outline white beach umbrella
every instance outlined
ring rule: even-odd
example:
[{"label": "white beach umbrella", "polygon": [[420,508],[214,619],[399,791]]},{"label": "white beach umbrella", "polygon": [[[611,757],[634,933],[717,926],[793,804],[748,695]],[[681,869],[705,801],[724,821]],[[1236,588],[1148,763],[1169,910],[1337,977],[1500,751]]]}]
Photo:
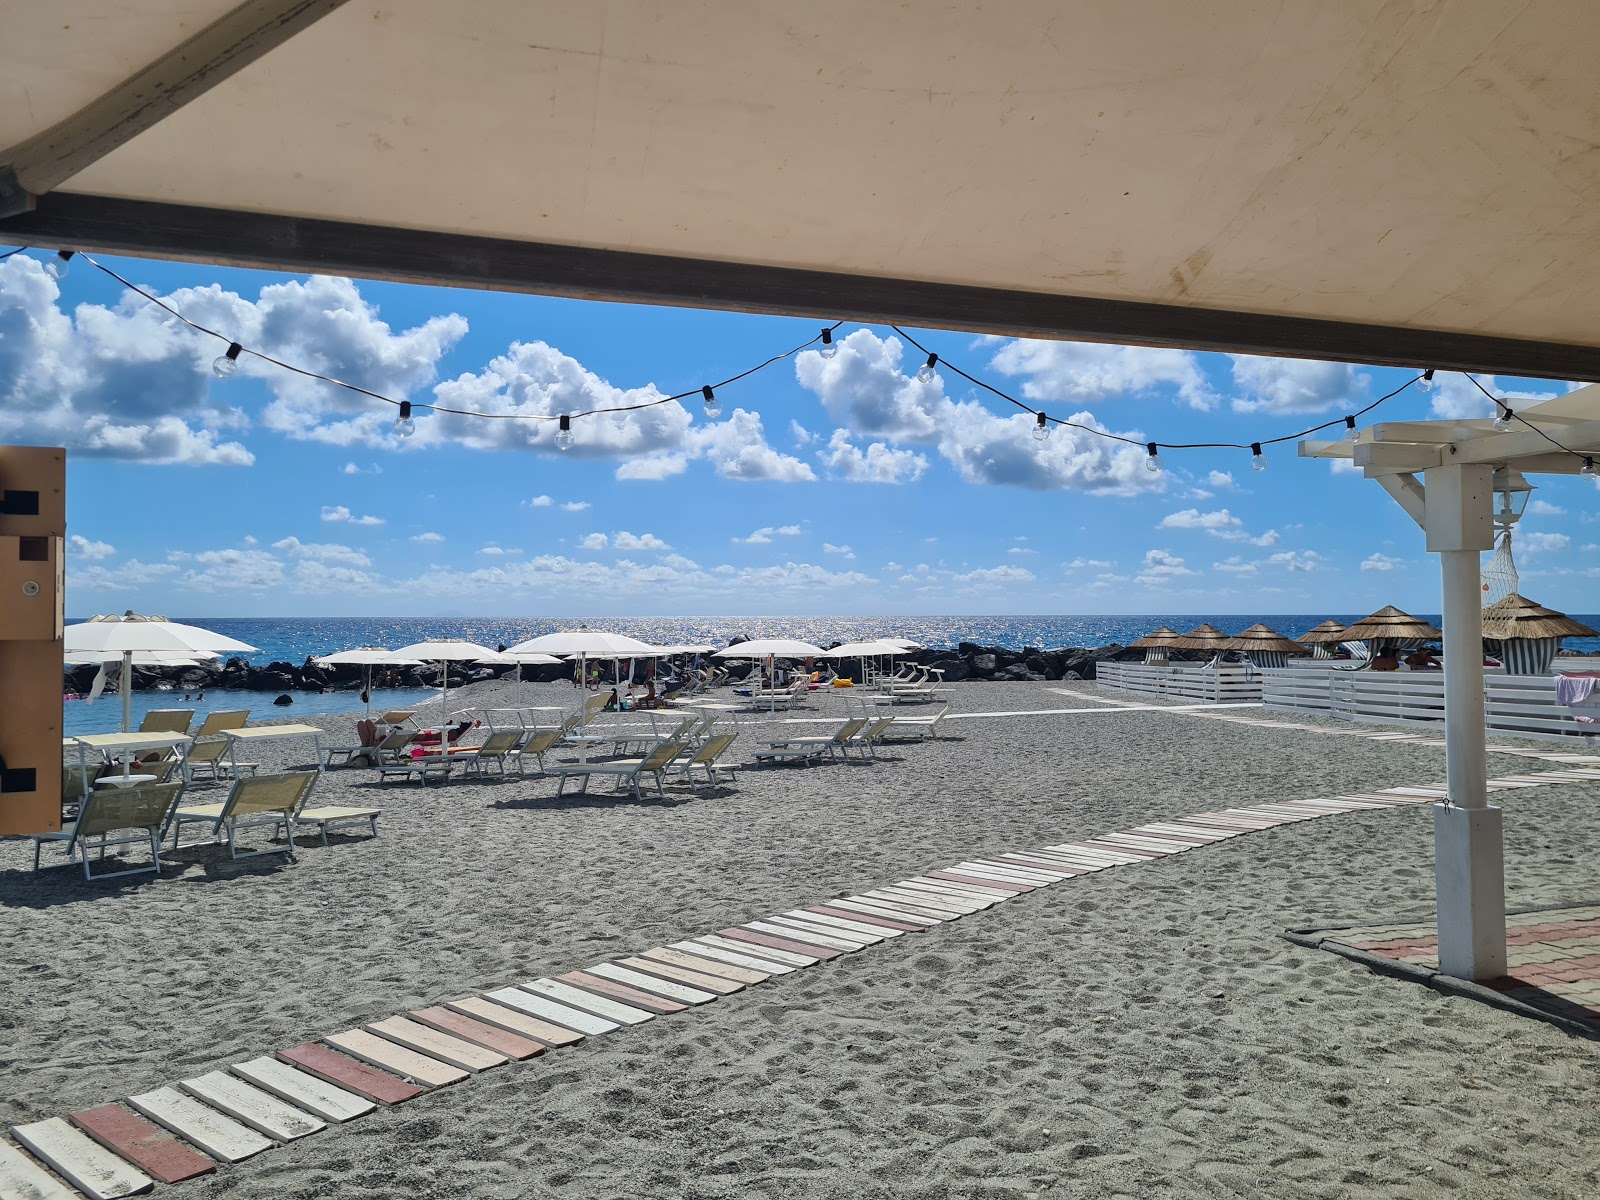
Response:
[{"label": "white beach umbrella", "polygon": [[131,679],[134,654],[140,652],[163,652],[183,654],[194,652],[257,652],[256,647],[200,627],[171,621],[164,617],[136,615],[130,611],[120,615],[98,615],[85,622],[67,626],[64,631],[64,649],[69,652],[96,651],[117,653],[122,663],[119,685],[122,701],[124,733],[131,731]]},{"label": "white beach umbrella", "polygon": [[896,637],[877,639],[878,640],[893,643],[905,650],[924,649],[925,645],[912,639]]},{"label": "white beach umbrella", "polygon": [[867,675],[865,665],[867,659],[887,658],[891,660],[890,672],[894,659],[908,652],[906,648],[895,639],[878,639],[867,641],[847,643],[824,652],[826,657],[841,659],[854,657],[863,660],[862,684],[869,684],[873,681]]},{"label": "white beach umbrella", "polygon": [[[745,659],[766,660],[770,669],[773,660],[777,658],[803,658],[823,656],[827,651],[810,643],[791,639],[770,638],[743,642],[713,652],[713,657],[728,659]],[[770,706],[775,712],[776,702],[774,694]]]},{"label": "white beach umbrella", "polygon": [[327,655],[314,657],[313,661],[319,665],[335,666],[342,665],[362,665],[365,669],[363,696],[366,708],[366,718],[370,720],[371,710],[372,669],[373,665],[396,666],[423,666],[421,659],[397,660],[394,656],[395,652],[380,647],[359,647]]},{"label": "white beach umbrella", "polygon": [[504,657],[518,663],[517,678],[519,685],[523,682],[522,671],[522,665],[557,665],[561,663],[561,659],[551,654],[534,651],[508,651],[504,652]]},{"label": "white beach umbrella", "polygon": [[536,652],[565,656],[576,656],[579,660],[579,678],[586,681],[586,663],[589,658],[610,659],[651,656],[657,649],[645,642],[620,634],[580,627],[544,635],[516,644],[507,653]]},{"label": "white beach umbrella", "polygon": [[426,639],[396,650],[384,661],[399,665],[408,660],[440,664],[443,681],[443,707],[447,713],[449,691],[448,664],[455,662],[470,662],[506,665],[516,661],[508,655],[485,646],[460,639]]}]

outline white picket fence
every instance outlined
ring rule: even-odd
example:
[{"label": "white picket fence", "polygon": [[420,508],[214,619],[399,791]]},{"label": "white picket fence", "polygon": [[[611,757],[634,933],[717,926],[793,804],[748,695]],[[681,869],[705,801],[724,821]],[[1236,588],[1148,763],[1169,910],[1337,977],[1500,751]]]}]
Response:
[{"label": "white picket fence", "polygon": [[[1273,709],[1322,711],[1339,718],[1364,723],[1442,725],[1444,720],[1444,672],[1406,672],[1328,671],[1322,673],[1291,669],[1260,671],[1263,705]],[[1539,737],[1592,737],[1600,735],[1600,726],[1579,723],[1571,711],[1557,703],[1553,676],[1514,676],[1491,670],[1484,675],[1487,728]]]},{"label": "white picket fence", "polygon": [[1215,702],[1236,701],[1258,701],[1262,699],[1261,670],[1240,665],[1231,664],[1213,668],[1191,665],[1146,666],[1142,664],[1101,662],[1096,667],[1096,682],[1101,685],[1170,698]]}]

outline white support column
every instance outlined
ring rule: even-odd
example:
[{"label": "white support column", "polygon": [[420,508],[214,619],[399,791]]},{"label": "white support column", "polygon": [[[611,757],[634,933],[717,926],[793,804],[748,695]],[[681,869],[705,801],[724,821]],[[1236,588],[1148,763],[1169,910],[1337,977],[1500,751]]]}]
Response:
[{"label": "white support column", "polygon": [[1485,980],[1505,974],[1506,946],[1501,809],[1488,805],[1486,792],[1484,679],[1482,661],[1481,552],[1492,548],[1492,465],[1466,464],[1429,469],[1426,473],[1425,527],[1428,549],[1441,555],[1448,802],[1435,807],[1436,894],[1441,971],[1458,978]]}]

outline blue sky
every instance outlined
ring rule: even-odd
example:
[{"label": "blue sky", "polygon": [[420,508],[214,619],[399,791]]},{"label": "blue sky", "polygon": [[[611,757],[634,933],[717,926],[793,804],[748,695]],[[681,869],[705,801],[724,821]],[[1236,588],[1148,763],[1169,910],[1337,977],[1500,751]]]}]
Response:
[{"label": "blue sky", "polygon": [[[886,328],[845,323],[831,361],[808,352],[719,391],[722,416],[709,420],[700,399],[574,423],[574,449],[556,450],[553,423],[418,415],[414,437],[394,435],[394,408],[244,357],[234,378],[217,380],[209,365],[226,345],[190,332],[80,259],[58,286],[30,253],[0,264],[0,440],[69,448],[68,613],[124,610],[215,615],[602,615],[904,613],[1351,612],[1389,603],[1436,612],[1438,577],[1417,530],[1375,483],[1274,446],[1261,473],[1244,450],[1164,451],[1165,471],[1146,471],[1143,451],[1059,427],[1044,444],[1031,438],[1032,419],[949,373],[919,384],[920,355]],[[650,400],[734,375],[817,334],[815,321],[385,284],[109,258],[106,264],[248,346],[398,398],[491,412],[550,414]],[[1251,442],[1292,432],[1359,408],[1416,373],[1378,368],[908,330],[942,357],[1048,411],[1141,440]],[[1544,476],[1517,538],[1524,593],[1561,609],[1592,611],[1600,572],[1600,493],[1593,480]],[[1410,389],[1365,420],[1487,415],[1490,404],[1464,376],[1440,375],[1432,392]],[[1565,382],[1482,378],[1497,395],[1552,395]]]}]

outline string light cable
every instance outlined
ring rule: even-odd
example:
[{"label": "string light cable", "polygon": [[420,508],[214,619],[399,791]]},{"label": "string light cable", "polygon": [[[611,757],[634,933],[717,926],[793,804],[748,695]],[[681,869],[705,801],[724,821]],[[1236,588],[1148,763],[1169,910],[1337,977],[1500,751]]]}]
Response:
[{"label": "string light cable", "polygon": [[1540,427],[1513,410],[1505,400],[1494,395],[1475,377],[1469,374],[1467,378],[1495,404],[1497,416],[1493,423],[1495,428],[1502,431],[1510,428],[1514,420],[1537,433],[1557,449],[1581,462],[1579,474],[1586,477],[1600,476],[1600,468],[1596,467],[1594,456],[1574,450],[1560,442]]},{"label": "string light cable", "polygon": [[[598,415],[632,412],[701,397],[708,419],[716,419],[723,411],[716,392],[812,348],[826,360],[835,357],[839,344],[832,335],[845,323],[841,320],[822,327],[817,335],[720,382],[634,404],[605,406],[559,414],[486,412],[394,398],[350,382],[291,363],[245,345],[188,317],[174,305],[133,282],[87,253],[60,249],[45,267],[54,278],[61,279],[71,261],[78,257],[190,328],[225,344],[226,350],[213,361],[213,371],[222,379],[235,374],[241,356],[248,355],[286,371],[385,403],[397,409],[396,433],[405,438],[415,431],[415,409],[478,419],[558,422],[557,446],[565,450],[573,444],[572,420]],[[1268,462],[1262,448],[1297,440],[1343,425],[1347,437],[1357,433],[1355,421],[1413,386],[1430,389],[1435,371],[1428,369],[1354,412],[1295,432],[1248,442],[1173,443],[1132,438],[1090,425],[1049,415],[935,353],[896,324],[887,326],[927,358],[915,374],[918,382],[933,383],[941,368],[1034,417],[1033,437],[1043,443],[1054,426],[1067,427],[1106,440],[1145,449],[1147,467],[1154,472],[1163,469],[1159,450],[1248,449],[1253,470],[1264,470]],[[1502,409],[1508,421],[1516,414],[1473,379],[1474,383]],[[1539,430],[1552,444],[1592,465],[1590,459],[1565,447]],[[23,245],[0,255],[0,262],[30,248]]]},{"label": "string light cable", "polygon": [[1356,420],[1415,385],[1431,385],[1435,372],[1430,368],[1350,414],[1332,419],[1297,432],[1249,442],[1175,443],[1143,440],[1116,434],[1090,425],[1050,416],[1001,389],[951,363],[948,359],[928,349],[899,326],[890,325],[893,330],[927,358],[927,362],[917,375],[924,382],[931,382],[937,368],[941,367],[1035,417],[1034,437],[1044,440],[1039,431],[1055,425],[1071,428],[1108,440],[1144,448],[1147,454],[1146,465],[1152,472],[1162,469],[1159,450],[1232,449],[1251,451],[1253,470],[1264,470],[1267,462],[1262,447],[1294,441],[1341,426],[1348,432],[1356,430]]}]

